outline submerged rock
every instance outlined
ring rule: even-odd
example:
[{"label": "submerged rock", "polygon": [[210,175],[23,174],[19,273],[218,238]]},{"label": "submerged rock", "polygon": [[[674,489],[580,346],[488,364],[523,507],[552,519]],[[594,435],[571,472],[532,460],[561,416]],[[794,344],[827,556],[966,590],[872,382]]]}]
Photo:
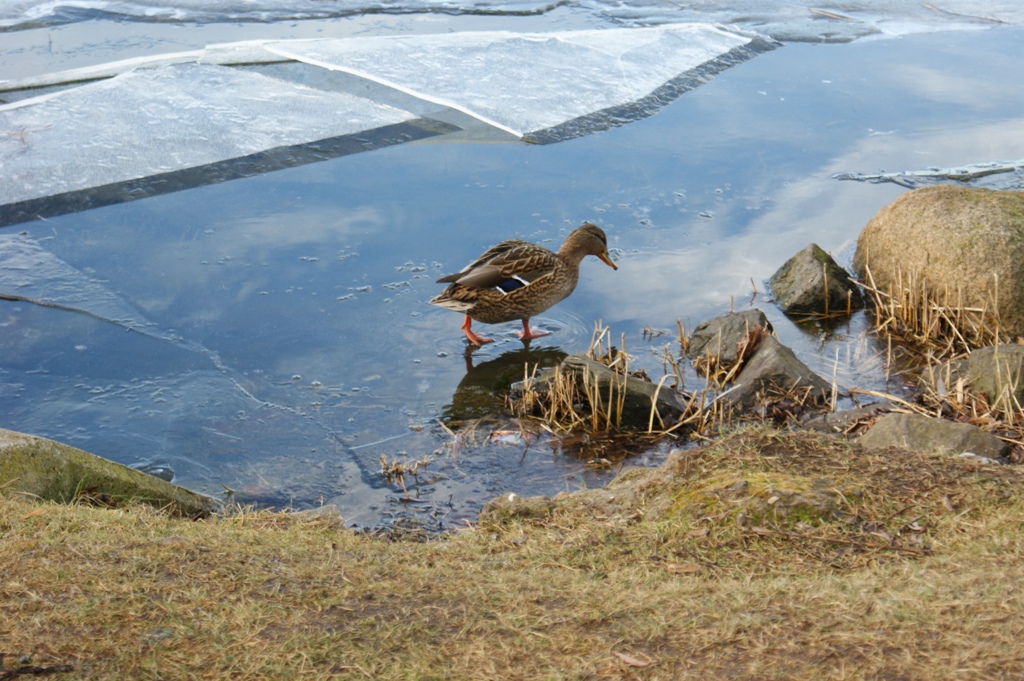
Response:
[{"label": "submerged rock", "polygon": [[987,307],[997,298],[1001,328],[1012,336],[1024,335],[1024,192],[992,190],[944,185],[937,185],[907,192],[877,213],[864,228],[859,238],[853,266],[865,278],[869,267],[876,286],[891,295],[912,280],[916,281],[916,295],[927,294],[929,299],[941,305]]},{"label": "submerged rock", "polygon": [[969,454],[992,459],[1004,458],[1009,452],[1008,444],[972,425],[933,418],[917,414],[895,413],[883,416],[859,441],[865,449],[880,449],[888,447],[896,447],[922,453],[941,452],[956,454]]},{"label": "submerged rock", "polygon": [[470,421],[491,415],[500,410],[504,403],[503,394],[514,382],[523,380],[525,366],[541,370],[556,366],[566,357],[566,352],[553,348],[521,349],[503,353],[496,358],[471,366],[471,354],[466,357],[467,370],[453,394],[451,403],[443,408],[443,417],[446,422]]},{"label": "submerged rock", "polygon": [[859,288],[854,284],[846,270],[839,266],[832,257],[816,244],[811,244],[788,260],[770,279],[769,284],[776,303],[785,313],[815,313],[824,314],[844,312],[848,309],[860,309],[865,305]]},{"label": "submerged rock", "polygon": [[[616,372],[599,362],[577,355],[566,356],[559,367],[541,372],[534,380],[534,389],[547,390],[553,382],[555,370],[574,378],[579,386],[597,388],[593,391],[600,402],[590,407],[603,412],[609,409],[609,405],[622,404],[620,427],[646,430],[651,420],[652,404],[656,407],[653,425],[657,428],[664,424],[676,422],[687,408],[683,396],[669,386],[656,384]],[[511,385],[512,392],[521,392],[524,388],[524,382]]]},{"label": "submerged rock", "polygon": [[217,501],[152,476],[70,446],[47,439],[7,430],[0,429],[0,492],[26,494],[57,502],[69,502],[83,494],[114,502],[131,500],[140,501],[162,508],[168,508],[180,515],[191,517],[204,517],[219,508]]}]

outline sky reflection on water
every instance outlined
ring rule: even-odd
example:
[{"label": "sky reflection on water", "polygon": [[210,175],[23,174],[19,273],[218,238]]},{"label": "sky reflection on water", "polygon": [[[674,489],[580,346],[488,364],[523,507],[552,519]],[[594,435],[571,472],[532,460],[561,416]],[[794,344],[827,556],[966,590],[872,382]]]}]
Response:
[{"label": "sky reflection on water", "polygon": [[[335,499],[349,519],[369,525],[393,509],[396,490],[378,477],[379,457],[427,456],[446,442],[436,423],[467,376],[459,315],[428,306],[439,275],[456,270],[497,240],[516,237],[556,245],[578,223],[591,219],[607,229],[619,272],[587,260],[577,293],[536,320],[553,333],[541,346],[573,353],[586,347],[594,320],[603,319],[652,375],[661,375],[657,354],[668,339],[641,340],[642,326],[669,329],[748,304],[753,288],[782,338],[816,369],[830,377],[837,352],[851,358],[863,318],[831,335],[797,329],[766,302],[763,282],[787,258],[813,240],[848,262],[860,227],[903,188],[832,180],[832,173],[906,169],[1024,158],[1019,29],[998,29],[980,33],[948,33],[838,46],[788,45],[729,71],[645,121],[555,145],[414,143],[10,228],[32,239],[91,283],[128,304],[152,333],[144,336],[92,317],[0,300],[0,408],[7,427],[54,437],[126,463],[168,461],[183,484],[214,494],[223,482],[253,500],[302,506]],[[471,518],[481,502],[499,492],[546,493],[603,479],[548,447],[485,446],[437,461],[437,479],[422,485],[425,513],[449,523]],[[498,342],[472,354],[476,367],[522,348],[509,325],[496,329]],[[861,362],[844,360],[850,372]]]}]

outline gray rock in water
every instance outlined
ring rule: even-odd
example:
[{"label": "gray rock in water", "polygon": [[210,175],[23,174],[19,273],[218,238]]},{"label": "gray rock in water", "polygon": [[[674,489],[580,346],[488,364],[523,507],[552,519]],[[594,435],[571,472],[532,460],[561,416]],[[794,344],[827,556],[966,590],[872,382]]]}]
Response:
[{"label": "gray rock in water", "polygon": [[[609,403],[615,406],[621,398],[622,408],[620,427],[646,430],[651,420],[652,403],[656,405],[656,413],[653,420],[653,427],[658,428],[664,424],[675,423],[687,407],[682,395],[674,389],[665,385],[659,386],[651,382],[617,373],[599,362],[577,355],[565,357],[557,370],[575,378],[578,386],[596,386],[596,394],[600,402],[592,407],[597,410],[605,411]],[[534,380],[534,387],[544,391],[553,379],[556,367],[540,372]],[[521,392],[524,387],[523,381],[511,385],[512,392]]]},{"label": "gray rock in water", "polygon": [[759,327],[771,332],[772,327],[763,312],[756,308],[739,312],[733,312],[703,322],[697,326],[690,338],[688,353],[691,358],[709,355],[717,358],[722,365],[731,366],[737,362],[741,343],[745,342],[750,331]]},{"label": "gray rock in water", "polygon": [[563,370],[573,373],[581,380],[597,387],[597,393],[603,401],[615,405],[621,396],[622,402],[621,427],[646,429],[651,420],[652,405],[656,406],[656,414],[652,424],[656,429],[663,423],[674,423],[685,410],[685,403],[683,397],[671,387],[662,385],[660,388],[654,383],[617,373],[600,363],[578,355],[565,357],[561,366]]},{"label": "gray rock in water", "polygon": [[113,500],[137,500],[190,517],[203,517],[220,508],[217,501],[152,476],[72,447],[47,439],[7,430],[0,429],[0,492],[26,494],[57,502],[70,502],[83,492]]},{"label": "gray rock in water", "polygon": [[816,244],[811,244],[788,260],[771,278],[769,284],[776,303],[786,313],[842,313],[849,309],[861,309],[865,303],[859,289],[852,281],[848,273],[834,261],[832,257]]},{"label": "gray rock in water", "polygon": [[942,452],[956,454],[970,453],[982,457],[993,459],[1005,457],[1009,451],[1008,444],[970,424],[957,423],[916,414],[896,413],[883,416],[872,428],[859,439],[861,446],[868,449],[879,449],[889,447],[896,447],[918,452]]},{"label": "gray rock in water", "polygon": [[831,392],[831,385],[815,373],[795,356],[792,350],[782,344],[773,336],[766,336],[761,342],[754,354],[746,363],[736,379],[732,388],[724,396],[736,407],[749,408],[757,404],[757,393],[769,392],[779,394],[788,392],[809,391],[808,402],[818,404],[826,402]]}]

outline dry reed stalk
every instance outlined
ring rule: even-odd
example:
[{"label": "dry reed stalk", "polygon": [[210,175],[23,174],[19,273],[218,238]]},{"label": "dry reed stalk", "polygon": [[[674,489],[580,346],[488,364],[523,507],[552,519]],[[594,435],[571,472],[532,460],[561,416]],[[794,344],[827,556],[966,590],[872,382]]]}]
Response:
[{"label": "dry reed stalk", "polygon": [[1014,377],[1012,368],[1009,363],[1000,361],[996,358],[996,386],[994,396],[990,397],[978,391],[971,390],[962,376],[954,379],[952,366],[949,362],[940,368],[930,366],[923,376],[920,400],[924,408],[931,408],[933,416],[948,418],[978,426],[1017,446],[1024,437],[1024,409],[1016,396],[1021,376]]},{"label": "dry reed stalk", "polygon": [[721,362],[722,353],[722,339],[720,334],[717,340],[718,345],[716,351],[709,351],[693,360],[693,368],[700,374],[711,379],[712,383],[720,388],[733,381],[743,367],[745,361],[754,354],[762,341],[769,332],[762,327],[758,326],[748,330],[746,336],[741,340],[737,349],[737,360],[732,363]]},{"label": "dry reed stalk", "polygon": [[828,277],[827,264],[822,262],[824,293],[824,313],[827,317],[829,314],[829,292]]},{"label": "dry reed stalk", "polygon": [[836,348],[831,389],[829,407],[830,411],[835,411],[838,397],[838,384],[837,380],[838,376],[839,358],[839,349]]},{"label": "dry reed stalk", "polygon": [[900,342],[914,347],[931,349],[937,357],[949,357],[980,347],[1006,342],[998,312],[998,277],[995,277],[992,289],[979,305],[968,306],[965,302],[964,290],[959,286],[954,292],[946,285],[940,291],[932,288],[927,280],[916,273],[897,270],[895,285],[889,289],[883,289],[877,285],[869,266],[865,266],[866,281],[856,282],[868,293],[875,312],[874,323],[876,333],[896,338]]},{"label": "dry reed stalk", "polygon": [[648,434],[653,433],[653,422],[656,415],[663,431],[665,429],[665,425],[657,409],[657,401],[660,391],[666,380],[670,379],[670,375],[665,375],[659,382],[656,388],[655,393],[651,401],[651,407],[648,424]]},{"label": "dry reed stalk", "polygon": [[677,325],[678,341],[682,353],[685,355],[689,355],[689,338],[686,332],[685,325],[678,319],[676,325]]},{"label": "dry reed stalk", "polygon": [[[565,434],[576,430],[591,434],[612,434],[621,430],[626,397],[626,382],[629,375],[629,355],[625,350],[626,340],[624,336],[620,340],[623,351],[616,350],[611,344],[608,328],[597,322],[586,356],[614,370],[604,390],[588,373],[583,373],[582,380],[557,366],[543,389],[538,386],[536,371],[525,370],[522,390],[516,398],[510,396],[509,403],[516,418],[539,420],[544,428],[554,434]],[[684,381],[681,363],[672,356],[667,345],[662,356],[666,372],[657,385],[648,418],[646,435],[658,438],[672,436],[679,428],[686,427],[698,435],[719,429],[729,417],[730,407],[726,401],[719,399],[722,395],[711,398],[715,391],[713,380],[707,379],[704,389],[685,396],[683,415],[672,425],[667,425],[657,411],[656,402],[661,390],[670,382],[681,387]],[[760,340],[752,334],[744,343],[751,344]],[[738,370],[738,366],[731,368],[728,376],[734,375]],[[679,323],[680,338],[684,330]]]},{"label": "dry reed stalk", "polygon": [[663,349],[661,357],[664,371],[666,375],[672,378],[673,382],[671,387],[681,392],[685,389],[685,385],[684,370],[679,360],[672,354],[667,345]]}]

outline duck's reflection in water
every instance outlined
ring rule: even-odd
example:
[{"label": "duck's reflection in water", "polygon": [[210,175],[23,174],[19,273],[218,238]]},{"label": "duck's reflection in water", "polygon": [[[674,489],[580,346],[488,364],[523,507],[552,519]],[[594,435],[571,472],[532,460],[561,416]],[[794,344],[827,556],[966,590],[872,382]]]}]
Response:
[{"label": "duck's reflection in water", "polygon": [[473,355],[482,349],[468,344],[465,351],[466,373],[454,392],[451,403],[442,410],[442,420],[455,429],[465,422],[497,414],[505,404],[505,396],[512,384],[532,374],[535,370],[558,365],[567,354],[559,347],[554,346],[531,348],[529,341],[524,341],[523,346],[506,352],[495,358],[474,365]]},{"label": "duck's reflection in water", "polygon": [[559,365],[567,355],[559,346],[531,348],[527,340],[522,346],[474,366],[474,354],[482,349],[475,346],[467,346],[464,356],[467,372],[455,391],[451,403],[444,408],[442,422],[451,432],[453,453],[457,456],[467,449],[485,448],[495,445],[522,447],[524,457],[531,445],[543,444],[556,459],[565,456],[581,461],[594,469],[616,467],[625,460],[641,455],[637,463],[646,466],[650,454],[659,459],[673,446],[685,442],[685,438],[633,432],[562,432],[557,435],[532,420],[522,421],[511,414],[506,398],[511,386],[545,368]]}]

